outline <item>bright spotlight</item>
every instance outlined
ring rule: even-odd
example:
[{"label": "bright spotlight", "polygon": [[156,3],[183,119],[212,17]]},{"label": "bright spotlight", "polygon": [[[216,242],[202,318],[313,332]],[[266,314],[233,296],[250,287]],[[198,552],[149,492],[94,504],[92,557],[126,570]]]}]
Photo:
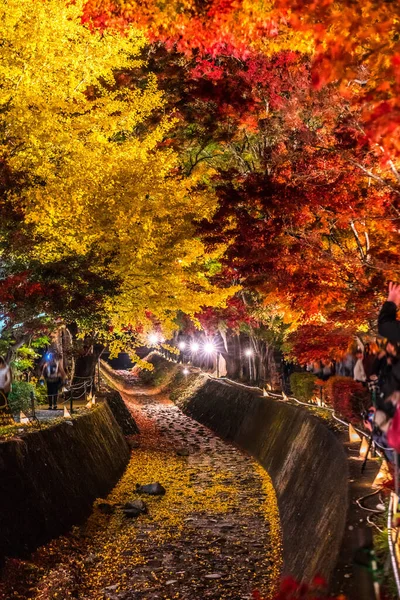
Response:
[{"label": "bright spotlight", "polygon": [[253,355],[253,350],[250,348],[249,348],[245,350],[245,355],[249,357]]},{"label": "bright spotlight", "polygon": [[184,370],[183,368],[183,373],[184,375],[188,375],[189,374],[189,370],[185,368]]},{"label": "bright spotlight", "polygon": [[197,342],[193,342],[191,345],[191,351],[193,352],[197,352],[199,349],[199,344]]},{"label": "bright spotlight", "polygon": [[150,343],[154,345],[158,343],[158,335],[153,333],[154,334],[150,334],[148,338]]},{"label": "bright spotlight", "polygon": [[181,350],[184,350],[186,347],[186,343],[184,341],[180,341],[178,344],[178,348]]},{"label": "bright spotlight", "polygon": [[212,353],[216,350],[214,345],[212,342],[208,342],[204,344],[204,351],[211,354]]}]

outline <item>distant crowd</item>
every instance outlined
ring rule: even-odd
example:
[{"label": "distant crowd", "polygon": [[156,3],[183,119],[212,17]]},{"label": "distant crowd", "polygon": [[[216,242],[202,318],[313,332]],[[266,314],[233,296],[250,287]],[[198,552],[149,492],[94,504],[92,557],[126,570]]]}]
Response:
[{"label": "distant crowd", "polygon": [[[389,374],[393,366],[399,359],[399,347],[396,342],[388,341],[381,344],[377,342],[371,343],[366,343],[361,347],[360,345],[353,353],[349,352],[343,357],[341,361],[318,361],[307,365],[307,371],[311,372],[319,379],[325,381],[334,376],[341,376],[350,377],[363,384],[372,384],[382,386],[387,385]],[[389,390],[386,390],[385,396],[389,394]]]},{"label": "distant crowd", "polygon": [[380,447],[385,449],[386,456],[393,462],[398,462],[394,453],[400,454],[400,323],[397,316],[400,305],[400,285],[391,283],[387,300],[382,306],[378,318],[378,332],[382,338],[382,342],[366,343],[356,349],[354,353],[349,353],[339,362],[316,362],[307,366],[307,370],[320,379],[327,380],[334,375],[350,377],[364,386],[368,386],[372,392],[373,405],[364,421],[364,425],[370,429],[372,438]]},{"label": "distant crowd", "polygon": [[[47,397],[49,405],[48,410],[58,410],[57,403],[58,395],[62,387],[67,381],[67,376],[64,370],[61,358],[56,352],[50,352],[46,353],[40,366],[40,373],[39,380],[41,384],[46,384],[47,390]],[[0,356],[0,410],[7,411],[8,407],[7,399],[12,388],[12,371],[10,366],[3,357]]]}]

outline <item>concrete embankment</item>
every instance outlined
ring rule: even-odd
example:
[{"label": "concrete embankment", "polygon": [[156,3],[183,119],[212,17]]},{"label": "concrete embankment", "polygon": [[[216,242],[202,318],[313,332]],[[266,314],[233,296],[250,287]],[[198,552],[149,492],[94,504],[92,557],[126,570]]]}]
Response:
[{"label": "concrete embankment", "polygon": [[0,443],[0,556],[23,556],[50,539],[67,531],[70,527],[86,518],[90,512],[95,498],[106,495],[119,479],[129,460],[130,452],[124,437],[108,405],[104,401],[90,412],[48,428],[26,434]]},{"label": "concrete embankment", "polygon": [[302,580],[310,581],[317,573],[329,578],[335,566],[345,528],[348,499],[348,465],[342,442],[320,420],[305,409],[269,398],[240,386],[202,376],[190,376],[186,385],[182,375],[178,373],[169,385],[171,396],[185,413],[211,429],[225,439],[233,442],[255,456],[271,477],[277,496],[283,536],[284,572]]}]

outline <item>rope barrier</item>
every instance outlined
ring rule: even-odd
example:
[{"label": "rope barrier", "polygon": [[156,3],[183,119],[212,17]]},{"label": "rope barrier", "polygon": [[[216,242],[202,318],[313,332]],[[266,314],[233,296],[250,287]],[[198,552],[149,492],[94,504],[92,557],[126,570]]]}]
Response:
[{"label": "rope barrier", "polygon": [[[392,567],[396,583],[398,598],[400,598],[400,571],[399,564],[392,537],[393,525],[393,513],[395,504],[398,504],[398,496],[391,491],[388,514],[388,533],[389,549]],[[324,406],[316,406],[310,403],[303,402],[292,396],[286,396],[283,391],[281,395],[268,391],[268,397],[274,398],[283,401],[291,400],[300,405],[306,406],[309,408],[315,408],[327,410],[331,413],[333,418],[344,426],[349,427],[350,424],[337,416],[332,408]],[[382,511],[368,508],[362,505],[362,501],[369,497],[373,496],[382,491],[383,487],[375,491],[355,500],[360,508],[373,514],[381,514]],[[250,390],[255,390],[264,393],[263,389],[256,386],[250,386],[225,378],[221,378],[236,386],[244,387]],[[367,439],[370,435],[356,427],[353,428],[361,435]],[[379,582],[374,581],[374,586],[376,597],[379,598]],[[393,448],[386,448],[374,441],[374,445],[379,447],[384,451],[393,451]],[[398,488],[398,469],[397,460],[395,460],[395,468],[397,488]],[[367,521],[374,526],[381,532],[382,530],[367,517]],[[396,542],[400,530],[395,525],[396,537]],[[209,378],[214,380],[221,379],[208,375]],[[382,453],[377,450],[377,454],[382,458]],[[371,566],[376,568],[376,560],[374,565]]]},{"label": "rope barrier", "polygon": [[358,506],[362,509],[369,512],[377,514],[380,514],[385,511],[375,509],[371,509],[364,506],[363,507],[362,501],[368,498],[372,497],[381,492],[383,488],[379,488],[375,491],[367,494],[359,498],[355,501]]},{"label": "rope barrier", "polygon": [[[282,394],[278,394],[268,391],[268,397],[279,399],[281,401],[291,400],[295,402],[300,405],[306,406],[309,408],[313,408],[321,410],[326,410],[331,412],[332,416],[335,420],[343,425],[348,428],[350,424],[337,416],[333,408],[325,406],[321,406],[313,404],[314,403],[303,402],[292,396],[283,397]],[[217,378],[207,374],[210,379],[218,380],[221,379],[229,382],[235,385],[247,388],[247,389],[261,391],[259,392],[264,392],[264,390],[257,386],[249,386],[245,384],[232,380],[228,378]],[[369,434],[362,430],[357,427],[353,426],[356,432],[367,438],[369,437]],[[388,447],[384,447],[374,440],[374,445],[377,446],[383,450],[393,451],[393,448]]]},{"label": "rope barrier", "polygon": [[[395,500],[394,493],[392,492],[390,497],[388,515],[388,519],[387,524],[388,534],[389,552],[390,552],[392,568],[396,584],[397,589],[398,597],[400,597],[400,577],[399,566],[396,553],[392,535],[393,527],[393,523],[394,507],[398,500],[399,499]],[[395,531],[397,528],[395,525]],[[396,537],[397,540],[397,534]]]},{"label": "rope barrier", "polygon": [[[396,583],[398,598],[400,598],[400,571],[392,537],[392,515],[394,504],[398,505],[398,495],[391,492],[389,505],[388,520],[388,528],[389,548],[391,559],[392,567]],[[331,413],[333,418],[347,428],[351,425],[337,416],[333,408],[325,406],[315,405],[311,403],[303,402],[292,396],[288,396],[283,392],[278,394],[268,391],[267,396],[284,402],[291,400],[300,405],[306,406],[309,408],[321,409],[326,410]],[[230,379],[226,377],[216,377],[207,373],[209,379],[221,381],[225,381],[239,387],[243,387],[250,390],[260,392],[264,394],[265,390],[257,386],[250,386]],[[386,448],[382,446],[374,440],[374,447],[380,448],[383,452],[388,451],[395,452],[395,484],[396,492],[398,492],[398,473],[397,454],[393,448]],[[363,500],[380,492],[384,488],[379,488],[377,491],[366,495],[356,500],[356,502],[360,508],[374,514],[380,513],[383,511],[364,507],[361,503]],[[358,428],[353,426],[356,432],[367,439],[370,438],[370,434]],[[379,598],[379,583],[374,580],[374,585],[376,597]],[[396,535],[396,543],[400,529],[395,525]],[[383,454],[378,450],[375,450],[381,459]],[[177,360],[171,359],[174,363],[179,364]],[[374,523],[373,525],[381,531]],[[376,569],[376,561],[375,563],[375,571]]]},{"label": "rope barrier", "polygon": [[9,408],[8,407],[8,401],[6,395],[0,389],[0,397],[1,397],[3,402],[0,405],[0,410]]}]

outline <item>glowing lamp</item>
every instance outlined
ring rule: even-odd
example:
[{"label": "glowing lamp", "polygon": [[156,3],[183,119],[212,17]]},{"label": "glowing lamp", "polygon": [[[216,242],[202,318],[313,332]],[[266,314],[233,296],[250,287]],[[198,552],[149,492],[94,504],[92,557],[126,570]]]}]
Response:
[{"label": "glowing lamp", "polygon": [[188,375],[189,374],[189,370],[185,368],[184,370],[183,368],[183,373],[184,375]]},{"label": "glowing lamp", "polygon": [[158,335],[153,333],[154,334],[150,334],[148,340],[149,338],[149,342],[154,345],[158,343]]},{"label": "glowing lamp", "polygon": [[195,342],[194,341],[191,345],[191,351],[193,352],[197,352],[199,349],[199,344]]},{"label": "glowing lamp", "polygon": [[349,439],[350,443],[356,443],[361,441],[361,437],[360,436],[351,424],[349,424]]},{"label": "glowing lamp", "polygon": [[184,341],[180,341],[178,344],[178,348],[181,350],[184,350],[186,347],[186,343]]},{"label": "glowing lamp", "polygon": [[20,423],[23,424],[29,424],[29,419],[25,414],[24,412],[20,411]]},{"label": "glowing lamp", "polygon": [[363,437],[360,449],[359,454],[361,458],[365,458],[369,452],[369,443],[367,439],[368,438]]},{"label": "glowing lamp", "polygon": [[383,461],[381,465],[380,469],[375,478],[372,484],[372,487],[378,488],[385,484],[386,483],[388,483],[392,481],[392,477],[390,472],[386,461]]},{"label": "glowing lamp", "polygon": [[249,357],[253,355],[253,350],[251,348],[247,348],[244,353],[244,354],[246,354],[244,355]]},{"label": "glowing lamp", "polygon": [[215,352],[215,347],[213,343],[212,342],[208,342],[204,344],[204,350],[205,352],[210,354],[214,352]]}]

